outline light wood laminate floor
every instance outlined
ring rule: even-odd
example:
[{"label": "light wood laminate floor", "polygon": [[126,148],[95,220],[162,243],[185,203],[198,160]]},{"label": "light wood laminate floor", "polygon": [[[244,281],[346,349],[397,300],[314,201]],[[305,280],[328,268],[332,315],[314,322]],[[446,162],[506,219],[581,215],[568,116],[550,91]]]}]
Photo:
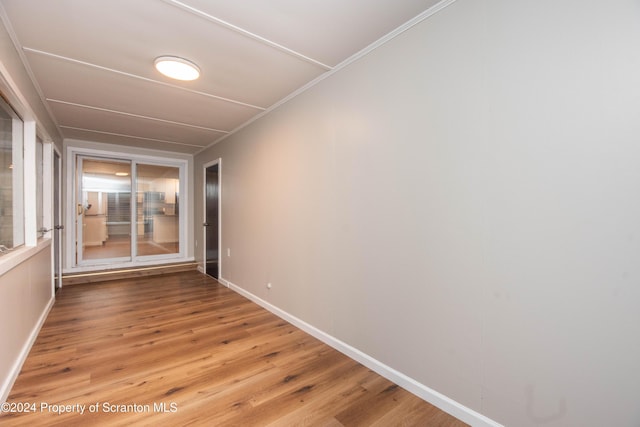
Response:
[{"label": "light wood laminate floor", "polygon": [[[101,245],[95,246],[85,246],[83,249],[83,259],[87,260],[124,257],[131,257],[131,240],[129,236],[112,236]],[[179,242],[165,243],[157,243],[153,241],[151,234],[147,234],[138,236],[136,252],[138,256],[173,254],[179,252]]]},{"label": "light wood laminate floor", "polygon": [[146,425],[179,426],[447,426],[456,427],[466,425],[432,406],[206,276],[196,272],[185,272],[156,277],[119,280],[62,288],[7,401],[15,407],[26,402],[34,412],[0,415],[0,426]]}]

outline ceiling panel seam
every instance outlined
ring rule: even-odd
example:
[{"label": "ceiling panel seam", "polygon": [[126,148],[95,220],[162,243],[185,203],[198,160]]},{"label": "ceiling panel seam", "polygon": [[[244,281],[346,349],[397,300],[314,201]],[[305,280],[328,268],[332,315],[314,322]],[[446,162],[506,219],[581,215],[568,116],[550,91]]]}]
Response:
[{"label": "ceiling panel seam", "polygon": [[[423,21],[436,14],[458,0],[441,0],[415,17],[372,43],[338,64],[333,69],[322,74],[275,103],[232,130],[196,152],[194,155],[198,155],[213,146],[223,141],[229,137],[283,105],[341,70],[397,37]],[[174,1],[172,0],[161,0],[164,1]]]},{"label": "ceiling panel seam", "polygon": [[115,110],[99,107],[76,103],[56,99],[46,98],[48,102],[72,106],[84,109],[88,109],[98,111],[138,118],[154,121],[181,126],[199,129],[221,133],[229,133],[229,131],[212,128],[175,121],[142,115]]},{"label": "ceiling panel seam", "polygon": [[203,147],[200,145],[192,144],[180,142],[153,138],[143,137],[127,134],[123,134],[112,132],[95,130],[62,125],[60,128],[64,129],[68,129],[82,131],[86,132],[103,134],[108,135],[144,140],[160,142],[179,145],[201,148]]},{"label": "ceiling panel seam", "polygon": [[254,109],[264,111],[265,107],[258,106],[240,101],[227,98],[204,92],[186,88],[133,74],[118,70],[83,61],[28,47],[24,46],[24,50],[32,53],[57,59],[97,69],[148,82],[199,95],[204,96]]},{"label": "ceiling panel seam", "polygon": [[[62,140],[63,136],[59,129],[59,123],[46,101],[43,91],[38,83],[23,51],[18,37],[13,27],[4,7],[0,1],[0,17],[14,46],[23,66],[24,66],[28,76],[41,100],[42,104],[47,112],[51,120],[56,127],[58,132],[58,137]],[[43,132],[48,133],[45,129],[42,129]],[[40,123],[42,121],[36,120]],[[47,136],[51,139],[50,135]],[[35,112],[33,112],[33,113],[35,117]]]},{"label": "ceiling panel seam", "polygon": [[309,63],[313,64],[322,68],[326,71],[331,71],[334,67],[330,66],[294,50],[256,34],[230,23],[177,0],[160,0],[166,3],[205,19],[213,23],[217,24],[263,44],[281,51]]}]

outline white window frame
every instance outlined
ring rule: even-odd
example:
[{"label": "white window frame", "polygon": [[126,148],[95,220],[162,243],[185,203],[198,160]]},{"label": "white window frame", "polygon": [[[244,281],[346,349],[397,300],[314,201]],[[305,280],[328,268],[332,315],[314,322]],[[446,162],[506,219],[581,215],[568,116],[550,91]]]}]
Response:
[{"label": "white window frame", "polygon": [[[29,105],[18,89],[4,65],[0,61],[0,90],[9,104],[19,116],[22,122],[21,130],[22,158],[22,165],[16,165],[23,170],[19,175],[22,179],[22,191],[16,191],[14,198],[15,203],[22,204],[22,211],[20,215],[24,218],[19,231],[23,238],[22,246],[15,247],[11,252],[0,257],[0,276],[17,266],[50,245],[51,241],[50,233],[45,234],[39,241],[37,237],[36,200],[35,190],[36,186],[36,166],[35,161],[37,122],[36,117]],[[52,205],[45,202],[53,197],[47,193],[53,189],[48,187],[44,190],[43,199],[44,224],[50,223],[52,216]],[[50,153],[47,158],[46,153],[52,149],[52,143],[46,132],[42,132],[44,162],[51,158]],[[43,175],[51,171],[51,166],[45,164],[43,168]]]},{"label": "white window frame", "polygon": [[36,123],[33,121],[25,121],[24,126],[24,189],[25,195],[24,200],[25,246],[37,246],[37,239],[36,186],[37,179],[36,160]]}]

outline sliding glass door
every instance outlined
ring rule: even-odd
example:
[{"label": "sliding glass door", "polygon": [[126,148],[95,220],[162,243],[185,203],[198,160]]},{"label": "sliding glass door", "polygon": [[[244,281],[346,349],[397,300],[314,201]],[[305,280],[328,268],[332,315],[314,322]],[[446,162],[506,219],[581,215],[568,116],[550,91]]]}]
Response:
[{"label": "sliding glass door", "polygon": [[180,232],[181,228],[180,213],[180,184],[181,168],[177,166],[148,163],[134,160],[101,158],[93,156],[77,155],[76,160],[77,203],[76,212],[76,260],[78,265],[84,266],[175,258],[180,255]]}]

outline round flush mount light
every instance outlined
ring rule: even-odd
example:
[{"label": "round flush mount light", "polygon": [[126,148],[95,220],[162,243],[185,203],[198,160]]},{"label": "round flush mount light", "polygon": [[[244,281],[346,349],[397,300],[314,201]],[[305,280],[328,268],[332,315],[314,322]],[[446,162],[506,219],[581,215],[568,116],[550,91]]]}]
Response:
[{"label": "round flush mount light", "polygon": [[196,64],[183,58],[172,56],[162,56],[155,59],[154,63],[155,67],[159,72],[168,77],[179,80],[189,81],[197,79],[200,75],[200,70]]}]

